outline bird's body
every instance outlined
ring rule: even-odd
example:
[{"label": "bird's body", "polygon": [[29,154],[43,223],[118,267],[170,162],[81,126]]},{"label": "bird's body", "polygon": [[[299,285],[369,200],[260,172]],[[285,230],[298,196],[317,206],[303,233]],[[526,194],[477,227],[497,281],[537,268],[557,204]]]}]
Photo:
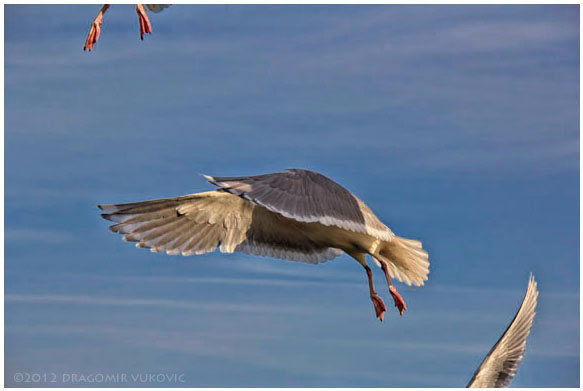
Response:
[{"label": "bird's body", "polygon": [[223,252],[240,252],[311,263],[320,263],[334,258],[344,252],[356,259],[367,271],[370,292],[377,316],[382,320],[385,306],[373,290],[371,271],[366,264],[365,254],[371,255],[376,264],[384,269],[390,291],[400,312],[406,309],[404,302],[391,284],[390,275],[410,285],[422,285],[427,278],[429,262],[420,242],[399,237],[383,224],[363,202],[347,190],[323,175],[307,170],[291,170],[287,172],[248,177],[224,178],[207,177],[219,190],[174,198],[126,204],[99,206],[106,212],[103,217],[118,223],[110,227],[112,231],[123,234],[125,240],[138,242],[136,246],[149,248],[153,251],[187,255],[209,252],[218,248]]},{"label": "bird's body", "polygon": [[486,356],[468,384],[467,388],[502,388],[507,387],[513,378],[523,357],[526,345],[526,341],[530,332],[536,311],[538,293],[537,284],[532,274],[529,279],[528,287],[521,305],[514,318],[502,336]]}]

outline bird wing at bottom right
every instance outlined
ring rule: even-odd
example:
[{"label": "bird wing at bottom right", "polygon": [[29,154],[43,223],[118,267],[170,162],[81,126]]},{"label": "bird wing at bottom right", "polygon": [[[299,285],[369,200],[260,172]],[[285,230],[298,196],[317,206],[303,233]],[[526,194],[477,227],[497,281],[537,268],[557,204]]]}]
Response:
[{"label": "bird wing at bottom right", "polygon": [[513,378],[520,363],[523,357],[527,339],[531,328],[536,311],[538,292],[536,282],[531,273],[525,296],[519,309],[514,318],[504,333],[484,359],[467,386],[467,388],[500,388],[507,387]]}]

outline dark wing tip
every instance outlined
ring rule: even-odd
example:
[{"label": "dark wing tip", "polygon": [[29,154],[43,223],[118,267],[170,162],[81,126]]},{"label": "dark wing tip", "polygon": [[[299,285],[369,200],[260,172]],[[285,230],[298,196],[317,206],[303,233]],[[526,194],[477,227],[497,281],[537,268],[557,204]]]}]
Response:
[{"label": "dark wing tip", "polygon": [[97,206],[99,209],[104,211],[109,214],[113,214],[122,211],[128,205],[120,204],[98,204]]},{"label": "dark wing tip", "polygon": [[103,213],[99,215],[101,216],[101,217],[106,220],[110,221],[114,221],[111,214]]}]

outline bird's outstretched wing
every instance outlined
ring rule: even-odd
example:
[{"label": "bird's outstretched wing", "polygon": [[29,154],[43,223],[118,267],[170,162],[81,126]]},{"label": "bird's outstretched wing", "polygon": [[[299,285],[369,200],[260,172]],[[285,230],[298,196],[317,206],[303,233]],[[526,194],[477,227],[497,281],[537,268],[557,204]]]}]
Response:
[{"label": "bird's outstretched wing", "polygon": [[147,11],[155,13],[158,13],[167,8],[170,7],[170,4],[143,4],[143,6]]},{"label": "bird's outstretched wing", "polygon": [[110,230],[124,235],[123,240],[137,242],[136,247],[149,248],[154,252],[165,252],[172,255],[178,254],[187,255],[200,254],[213,251],[218,248],[223,252],[239,252],[310,263],[321,263],[341,255],[341,250],[317,244],[304,234],[296,221],[285,218],[264,208],[255,206],[246,200],[228,193],[213,191],[172,198],[117,205],[98,205],[105,212],[102,217],[118,224],[110,226]]},{"label": "bird's outstretched wing", "polygon": [[534,319],[538,295],[537,284],[531,273],[529,280],[528,287],[525,296],[519,309],[513,320],[502,336],[485,358],[478,369],[474,374],[467,387],[470,388],[500,388],[507,387],[513,378],[524,354],[527,339]]},{"label": "bird's outstretched wing", "polygon": [[219,187],[224,191],[240,196],[271,211],[301,222],[318,222],[324,225],[338,227],[355,232],[365,233],[382,240],[391,240],[394,235],[389,228],[382,223],[363,202],[345,188],[328,178],[313,171],[297,169],[291,169],[285,172],[254,176],[242,177],[218,177],[204,176],[211,183]]}]

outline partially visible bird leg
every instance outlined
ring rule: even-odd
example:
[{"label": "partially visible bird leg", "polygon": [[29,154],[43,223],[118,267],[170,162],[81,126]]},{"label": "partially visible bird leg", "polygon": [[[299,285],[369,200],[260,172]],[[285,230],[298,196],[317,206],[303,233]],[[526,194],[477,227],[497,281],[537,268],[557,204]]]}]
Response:
[{"label": "partially visible bird leg", "polygon": [[137,4],[136,6],[136,10],[138,17],[140,28],[140,39],[143,40],[143,37],[145,33],[152,34],[151,25],[144,9],[142,5],[141,4]]},{"label": "partially visible bird leg", "polygon": [[391,281],[388,269],[386,263],[381,260],[377,259],[377,260],[381,265],[381,267],[384,272],[387,282],[390,294],[392,295],[394,301],[395,307],[397,307],[401,316],[404,310],[407,310],[406,304],[402,298],[394,287]]},{"label": "partially visible bird leg", "polygon": [[384,313],[386,309],[385,305],[381,298],[378,296],[374,290],[372,278],[372,272],[370,268],[367,264],[363,265],[365,269],[367,274],[369,287],[370,297],[375,309],[376,315],[380,320],[382,322],[384,318]]},{"label": "partially visible bird leg", "polygon": [[97,41],[99,37],[100,33],[100,28],[102,21],[103,16],[106,11],[110,6],[110,4],[104,4],[97,15],[91,24],[90,30],[87,36],[83,49],[84,51],[87,50],[92,51],[93,46]]},{"label": "partially visible bird leg", "polygon": [[361,264],[364,268],[367,274],[369,289],[370,297],[375,309],[376,316],[380,319],[381,323],[384,318],[384,313],[386,309],[385,305],[381,298],[378,296],[374,290],[372,278],[372,272],[369,266],[367,265],[365,255],[364,253],[354,252],[348,252],[348,254]]}]

